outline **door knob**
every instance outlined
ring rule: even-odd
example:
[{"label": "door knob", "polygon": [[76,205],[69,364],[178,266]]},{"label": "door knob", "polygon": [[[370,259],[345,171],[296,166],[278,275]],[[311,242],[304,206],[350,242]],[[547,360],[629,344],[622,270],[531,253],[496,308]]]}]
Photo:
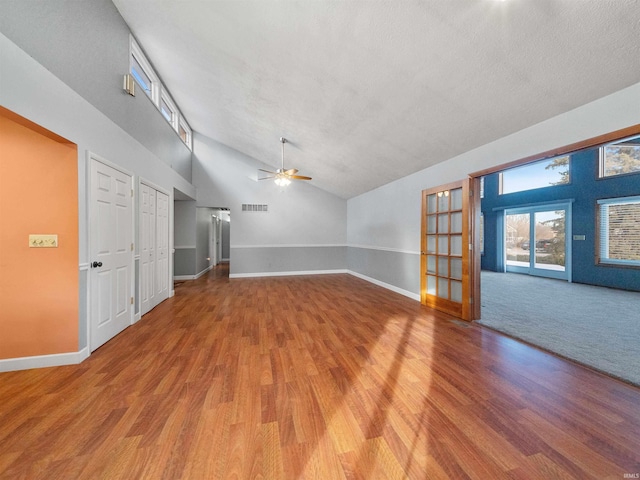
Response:
[{"label": "door knob", "polygon": [[92,266],[93,268],[102,267],[102,262],[94,261],[92,264]]}]

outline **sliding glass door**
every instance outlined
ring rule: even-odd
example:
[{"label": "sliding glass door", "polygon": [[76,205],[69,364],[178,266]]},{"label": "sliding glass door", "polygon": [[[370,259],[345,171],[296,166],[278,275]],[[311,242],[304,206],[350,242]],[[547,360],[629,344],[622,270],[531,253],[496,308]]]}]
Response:
[{"label": "sliding glass door", "polygon": [[570,218],[571,212],[570,203],[509,209],[505,211],[504,240],[505,263],[506,271],[561,279],[570,280]]}]

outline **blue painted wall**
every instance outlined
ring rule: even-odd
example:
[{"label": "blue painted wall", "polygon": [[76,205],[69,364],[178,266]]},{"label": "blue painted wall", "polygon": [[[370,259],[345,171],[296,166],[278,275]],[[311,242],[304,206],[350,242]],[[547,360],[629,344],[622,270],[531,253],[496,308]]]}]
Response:
[{"label": "blue painted wall", "polygon": [[482,258],[482,270],[502,271],[500,246],[502,235],[500,224],[502,217],[501,209],[528,205],[536,203],[572,200],[572,235],[585,235],[586,240],[580,241],[572,240],[572,282],[581,283],[640,291],[640,269],[596,265],[596,215],[598,199],[640,195],[640,174],[635,174],[598,179],[599,156],[597,147],[577,152],[571,155],[570,171],[571,179],[570,184],[499,195],[499,173],[485,176],[484,196],[482,207],[485,225],[484,230],[484,254]]}]

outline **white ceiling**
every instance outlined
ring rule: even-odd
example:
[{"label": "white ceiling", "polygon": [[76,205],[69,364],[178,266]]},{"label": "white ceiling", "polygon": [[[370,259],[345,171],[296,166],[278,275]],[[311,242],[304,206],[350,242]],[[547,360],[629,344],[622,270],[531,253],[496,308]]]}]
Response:
[{"label": "white ceiling", "polygon": [[286,137],[285,164],[299,169],[301,174],[312,176],[314,185],[347,199],[633,84],[640,81],[640,8],[637,0],[330,0],[177,1],[173,0],[114,0],[115,4],[194,130],[276,168],[280,162],[280,136]]}]

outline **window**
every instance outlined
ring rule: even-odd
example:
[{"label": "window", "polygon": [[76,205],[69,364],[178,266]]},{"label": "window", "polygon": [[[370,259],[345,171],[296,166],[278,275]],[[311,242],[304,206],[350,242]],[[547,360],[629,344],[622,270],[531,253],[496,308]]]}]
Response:
[{"label": "window", "polygon": [[158,109],[163,118],[169,123],[189,149],[192,150],[192,132],[185,119],[180,112],[168,91],[163,85],[139,46],[132,36],[130,39],[130,71],[132,76]]},{"label": "window", "polygon": [[185,144],[191,148],[192,134],[190,128],[184,123],[182,118],[181,118],[178,125],[178,133],[180,137]]},{"label": "window", "polygon": [[599,208],[599,215],[598,228],[599,248],[598,263],[640,266],[640,196],[598,200]]},{"label": "window", "polygon": [[600,148],[600,178],[632,173],[636,173],[640,172],[640,136],[606,145]]},{"label": "window", "polygon": [[172,108],[169,104],[169,103],[165,97],[162,97],[160,105],[160,109],[161,113],[166,120],[171,124],[173,124],[174,120],[174,114],[175,116],[174,108]]},{"label": "window", "polygon": [[145,72],[140,64],[134,56],[132,56],[131,61],[131,72],[134,78],[146,94],[151,98],[152,92],[152,82],[149,76]]},{"label": "window", "polygon": [[570,182],[570,155],[558,157],[543,160],[506,170],[500,173],[500,194],[506,194],[546,187],[567,184]]}]

